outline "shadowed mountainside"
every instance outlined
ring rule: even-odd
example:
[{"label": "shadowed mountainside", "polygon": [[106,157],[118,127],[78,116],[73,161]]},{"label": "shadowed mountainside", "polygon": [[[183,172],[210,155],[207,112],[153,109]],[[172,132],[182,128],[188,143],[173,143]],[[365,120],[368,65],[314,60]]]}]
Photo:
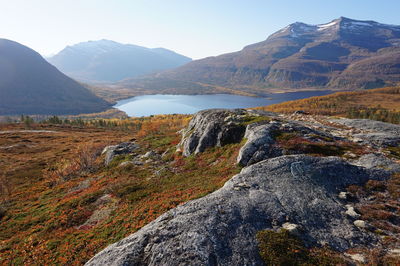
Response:
[{"label": "shadowed mountainside", "polygon": [[4,39],[0,39],[0,115],[35,114],[71,114],[90,113],[103,111],[111,105],[95,95],[80,84],[62,73],[46,61],[36,52],[31,49],[16,42]]}]

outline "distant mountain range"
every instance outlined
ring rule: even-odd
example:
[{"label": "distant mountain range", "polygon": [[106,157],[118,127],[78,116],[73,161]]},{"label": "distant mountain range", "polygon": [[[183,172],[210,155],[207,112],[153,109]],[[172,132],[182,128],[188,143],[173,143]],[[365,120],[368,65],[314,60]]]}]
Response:
[{"label": "distant mountain range", "polygon": [[71,46],[68,46],[57,54],[46,59],[64,73],[76,79],[85,81],[110,82],[120,81],[121,80],[168,69],[175,68],[191,61],[191,59],[187,57],[163,48],[156,48],[152,49],[130,44],[123,44],[108,40],[101,40],[97,41],[91,41],[79,43]]},{"label": "distant mountain range", "polygon": [[100,112],[108,108],[110,104],[96,96],[80,84],[63,74],[33,50],[16,42],[4,39],[0,39],[0,115],[39,114],[49,114],[53,115],[66,114],[74,114]]},{"label": "distant mountain range", "polygon": [[156,91],[165,93],[190,92],[197,91],[197,93],[219,91],[228,88],[241,92],[261,94],[265,92],[328,88],[345,89],[373,88],[394,84],[400,81],[400,26],[383,24],[372,21],[359,21],[342,17],[326,24],[316,25],[310,25],[299,22],[294,23],[269,36],[265,41],[247,46],[241,51],[193,61],[181,67],[142,78],[138,78],[122,81],[119,86],[150,91]]}]

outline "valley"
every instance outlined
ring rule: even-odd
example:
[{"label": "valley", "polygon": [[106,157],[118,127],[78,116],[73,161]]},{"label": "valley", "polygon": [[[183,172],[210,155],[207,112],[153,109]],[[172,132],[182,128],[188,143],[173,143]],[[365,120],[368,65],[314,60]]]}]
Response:
[{"label": "valley", "polygon": [[[0,41],[0,265],[151,265],[184,265],[325,266],[400,265],[400,28],[396,11],[400,6],[396,3],[385,5],[364,1],[362,6],[349,1],[321,2],[316,1],[267,3],[260,0],[248,5],[243,1],[170,1],[112,1],[60,1],[53,3],[18,1],[4,5],[4,11],[0,17],[4,29]],[[343,13],[362,19],[371,14],[371,20],[336,17]]]}]

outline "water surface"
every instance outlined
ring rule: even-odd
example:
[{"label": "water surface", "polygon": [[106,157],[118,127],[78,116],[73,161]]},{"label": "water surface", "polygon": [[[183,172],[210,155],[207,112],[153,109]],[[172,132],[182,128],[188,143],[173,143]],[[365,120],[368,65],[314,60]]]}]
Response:
[{"label": "water surface", "polygon": [[319,96],[331,93],[331,91],[308,91],[304,92],[295,92],[289,93],[271,94],[266,97],[253,97],[225,94],[197,95],[149,95],[139,96],[119,101],[117,103],[114,107],[122,111],[126,112],[128,116],[135,117],[163,114],[191,114],[205,109],[218,108],[226,108],[230,109],[237,108],[248,108],[269,105],[286,101],[307,98],[313,96]]}]

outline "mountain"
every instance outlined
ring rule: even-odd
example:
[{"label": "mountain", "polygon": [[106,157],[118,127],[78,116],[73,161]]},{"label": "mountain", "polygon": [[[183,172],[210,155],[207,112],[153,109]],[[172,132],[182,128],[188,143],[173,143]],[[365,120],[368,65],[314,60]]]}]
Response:
[{"label": "mountain", "polygon": [[163,48],[156,48],[152,49],[129,44],[123,44],[108,40],[100,40],[98,41],[91,41],[79,43],[71,46],[68,46],[57,54],[47,60],[63,72],[72,77],[80,80],[106,82],[113,82],[128,78],[173,68],[183,65],[192,59]]},{"label": "mountain", "polygon": [[33,50],[16,42],[4,39],[0,39],[0,115],[35,114],[49,114],[53,115],[64,114],[74,114],[98,112],[102,111],[108,108],[110,104],[94,95],[89,90],[59,71]]},{"label": "mountain", "polygon": [[360,21],[342,17],[326,24],[316,25],[310,25],[298,22],[292,24],[271,35],[264,41],[244,47],[241,51],[193,61],[179,68],[145,78],[125,81],[120,85],[133,88],[137,87],[151,89],[157,89],[160,81],[171,84],[170,88],[178,88],[182,82],[191,82],[193,86],[204,85],[221,86],[249,92],[267,92],[273,89],[286,90],[293,90],[311,88],[325,88],[352,89],[380,87],[393,84],[400,81],[400,26],[382,24],[372,21]]}]

